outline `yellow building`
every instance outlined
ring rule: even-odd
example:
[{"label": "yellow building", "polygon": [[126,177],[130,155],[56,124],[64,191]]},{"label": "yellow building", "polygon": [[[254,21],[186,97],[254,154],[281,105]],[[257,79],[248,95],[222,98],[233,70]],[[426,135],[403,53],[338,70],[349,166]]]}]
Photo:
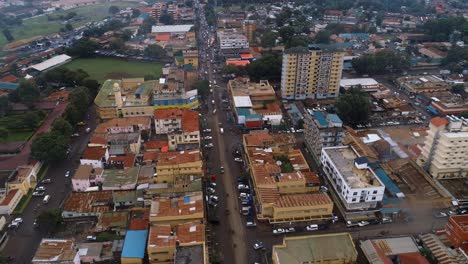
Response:
[{"label": "yellow building", "polygon": [[333,234],[315,235],[288,237],[284,237],[282,245],[274,245],[272,252],[272,264],[294,264],[309,263],[332,264],[352,264],[357,263],[357,252],[351,236],[349,233],[335,233]]},{"label": "yellow building", "polygon": [[7,182],[8,190],[13,190],[17,189],[21,191],[23,195],[27,195],[30,189],[34,189],[37,184],[37,174],[40,168],[35,165],[28,165],[24,166],[19,166],[16,170],[12,172],[13,176],[9,177],[9,181]]},{"label": "yellow building", "polygon": [[159,153],[157,163],[157,175],[154,179],[155,183],[168,183],[172,184],[176,187],[182,186],[186,185],[190,183],[194,180],[199,178],[203,176],[203,163],[201,159],[200,152],[199,150],[191,150],[193,151],[171,152],[167,152]]},{"label": "yellow building", "polygon": [[250,43],[254,42],[254,40],[256,29],[256,21],[252,20],[244,20],[243,25],[243,31],[245,35]]},{"label": "yellow building", "polygon": [[147,251],[149,263],[154,264],[167,264],[178,263],[176,260],[181,257],[183,251],[197,252],[199,254],[190,254],[193,256],[200,256],[200,259],[192,259],[192,263],[198,263],[202,264],[207,263],[207,257],[205,245],[205,225],[199,222],[189,222],[173,226],[166,224],[161,224],[151,225],[149,233]]},{"label": "yellow building", "polygon": [[144,263],[145,257],[145,250],[147,242],[148,236],[148,230],[128,230],[126,233],[122,252],[121,257],[121,264],[140,264]]},{"label": "yellow building", "polygon": [[198,50],[184,50],[183,53],[183,65],[186,65],[191,64],[193,67],[198,68]]},{"label": "yellow building", "polygon": [[332,217],[333,210],[333,203],[327,194],[318,192],[320,184],[319,178],[315,173],[311,172],[307,163],[300,150],[294,148],[295,141],[293,137],[283,134],[269,134],[268,131],[255,131],[245,135],[243,138],[246,155],[256,193],[255,199],[258,219],[267,220],[272,223],[307,221]]},{"label": "yellow building", "polygon": [[151,203],[150,214],[150,222],[153,224],[169,224],[172,226],[182,223],[190,221],[201,221],[204,217],[204,207],[203,194],[200,192],[195,192],[183,197],[168,198],[166,197],[158,197],[153,199]]},{"label": "yellow building", "polygon": [[102,119],[110,119],[118,117],[152,116],[154,110],[151,104],[153,87],[158,84],[158,81],[149,81],[145,82],[143,78],[131,78],[133,79],[112,80],[110,79],[105,81],[94,101],[98,116]]},{"label": "yellow building", "polygon": [[282,97],[286,99],[301,100],[309,98],[318,99],[334,98],[338,96],[343,64],[344,52],[336,51],[323,50],[316,48],[295,47],[284,51],[282,63],[281,89]]}]

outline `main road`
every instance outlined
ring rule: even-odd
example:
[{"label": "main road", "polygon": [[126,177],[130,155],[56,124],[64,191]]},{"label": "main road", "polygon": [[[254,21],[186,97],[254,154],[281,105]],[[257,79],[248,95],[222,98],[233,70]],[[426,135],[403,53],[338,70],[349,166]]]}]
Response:
[{"label": "main road", "polygon": [[[46,187],[46,194],[52,195],[49,203],[44,205],[42,202],[43,197],[32,197],[29,203],[24,210],[23,214],[14,216],[15,217],[22,217],[24,222],[15,230],[9,230],[7,243],[3,249],[3,255],[15,258],[9,263],[30,263],[43,237],[49,237],[49,233],[44,233],[34,227],[33,223],[41,211],[53,208],[61,208],[64,200],[71,190],[71,178],[75,170],[78,166],[80,157],[87,145],[89,138],[92,133],[85,134],[85,127],[80,127],[80,137],[73,139],[70,145],[71,151],[68,157],[64,160],[60,162],[50,164],[45,178],[53,179],[51,184],[37,184]],[[96,126],[96,116],[94,110],[91,108],[88,112],[90,117],[86,126],[94,130]],[[65,176],[66,171],[70,171],[71,175],[68,179]]]}]

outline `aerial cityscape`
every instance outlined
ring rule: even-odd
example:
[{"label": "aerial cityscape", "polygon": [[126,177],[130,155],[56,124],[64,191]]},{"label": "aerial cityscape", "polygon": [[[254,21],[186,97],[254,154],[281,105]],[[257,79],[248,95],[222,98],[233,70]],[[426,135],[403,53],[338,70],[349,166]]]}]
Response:
[{"label": "aerial cityscape", "polygon": [[468,264],[468,1],[464,0],[133,0],[0,0],[0,264],[78,264],[82,263],[125,264],[353,264]]}]

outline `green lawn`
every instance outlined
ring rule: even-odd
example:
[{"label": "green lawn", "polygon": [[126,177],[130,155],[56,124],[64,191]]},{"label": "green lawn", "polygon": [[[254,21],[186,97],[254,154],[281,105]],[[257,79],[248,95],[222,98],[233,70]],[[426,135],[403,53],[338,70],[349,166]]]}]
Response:
[{"label": "green lawn", "polygon": [[[23,129],[19,130],[14,130],[6,129],[10,132],[6,138],[0,138],[0,143],[13,142],[21,141],[25,141],[31,137],[35,131],[31,130],[27,130]],[[13,122],[16,120],[20,119],[24,114],[20,113],[21,114],[12,114],[2,117],[0,117],[0,128],[6,128],[7,124]]]},{"label": "green lawn", "polygon": [[[22,26],[14,26],[9,28],[15,40],[15,41],[29,38],[40,35],[46,35],[58,32],[64,25],[61,20],[48,21],[47,16],[45,15],[23,20]],[[50,15],[57,16],[61,14],[65,14],[71,12],[77,13],[78,17],[82,17],[82,19],[71,24],[75,27],[78,27],[90,22],[102,20],[109,15],[108,10],[111,5],[117,6],[121,8],[131,7],[139,4],[135,2],[110,2],[112,3],[107,3],[95,5],[79,7],[65,11],[59,11]],[[7,42],[3,34],[0,34],[0,47],[3,47]]]},{"label": "green lawn", "polygon": [[151,74],[156,76],[160,76],[162,71],[162,63],[130,61],[120,59],[108,58],[78,58],[62,66],[72,70],[82,69],[89,74],[91,79],[95,79],[99,82],[102,82],[107,79],[127,77],[144,77],[144,75]]}]

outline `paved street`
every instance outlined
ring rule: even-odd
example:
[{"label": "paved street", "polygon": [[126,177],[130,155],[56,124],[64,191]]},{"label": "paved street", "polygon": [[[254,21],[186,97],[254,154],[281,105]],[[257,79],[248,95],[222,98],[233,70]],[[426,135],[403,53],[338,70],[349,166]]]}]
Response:
[{"label": "paved street", "polygon": [[[80,137],[74,139],[71,143],[71,154],[67,159],[59,163],[51,164],[45,178],[50,178],[53,182],[49,184],[38,184],[46,187],[46,194],[52,195],[50,201],[46,206],[42,204],[43,197],[32,197],[23,214],[13,217],[22,217],[24,221],[17,230],[13,230],[9,231],[9,238],[3,250],[5,256],[10,256],[15,258],[14,263],[30,263],[40,242],[43,237],[48,237],[48,234],[42,233],[33,227],[34,220],[41,211],[51,208],[59,208],[70,191],[70,179],[79,164],[80,155],[84,150],[91,134],[86,134],[84,131],[86,127],[90,127],[93,131],[96,126],[94,111],[90,110],[90,119],[85,127],[80,127],[78,131]],[[71,170],[70,178],[65,178],[65,171]]]}]

